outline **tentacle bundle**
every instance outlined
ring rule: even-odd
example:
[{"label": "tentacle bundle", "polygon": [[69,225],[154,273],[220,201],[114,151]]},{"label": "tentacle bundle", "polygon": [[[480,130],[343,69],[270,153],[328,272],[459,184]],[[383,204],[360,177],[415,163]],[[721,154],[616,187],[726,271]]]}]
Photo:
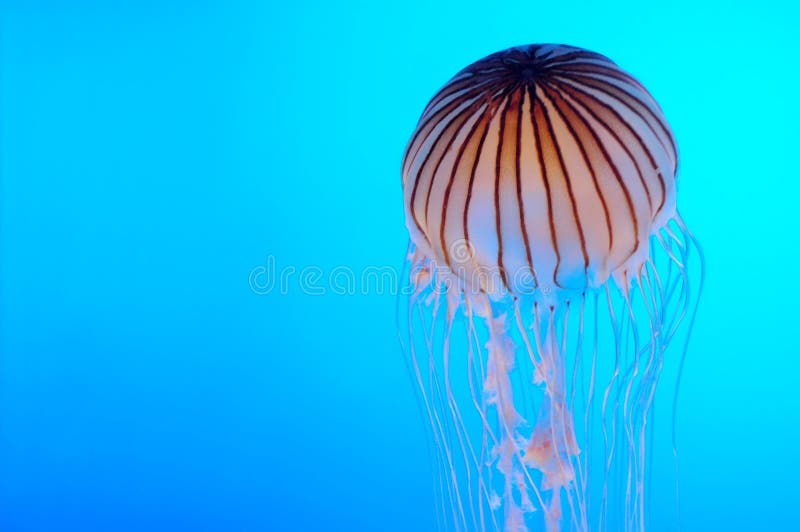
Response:
[{"label": "tentacle bundle", "polygon": [[[436,503],[440,529],[465,531],[588,530],[642,530],[646,528],[657,384],[664,362],[671,364],[673,376],[681,360],[687,330],[680,334],[679,324],[692,318],[702,279],[702,254],[678,216],[650,238],[651,256],[632,269],[620,272],[599,288],[524,298],[509,294],[499,299],[463,291],[449,273],[411,243],[407,295],[402,327],[411,371],[416,382],[436,465]],[[659,401],[665,413],[671,410],[672,396]]]}]

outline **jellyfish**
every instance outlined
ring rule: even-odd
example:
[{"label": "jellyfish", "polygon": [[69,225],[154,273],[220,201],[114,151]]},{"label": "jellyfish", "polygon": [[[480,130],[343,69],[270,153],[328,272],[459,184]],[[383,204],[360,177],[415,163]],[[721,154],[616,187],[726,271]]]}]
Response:
[{"label": "jellyfish", "polygon": [[[401,169],[406,223],[409,237],[399,329],[431,449],[436,517],[440,529],[466,531],[646,530],[651,493],[656,411],[672,411],[671,443],[675,451],[675,411],[680,374],[703,280],[703,259],[698,242],[682,220],[676,205],[678,156],[675,139],[659,105],[641,83],[603,55],[573,46],[547,44],[516,47],[487,56],[458,72],[427,104],[406,147]],[[665,363],[673,367],[674,395],[663,400],[657,386]]]}]

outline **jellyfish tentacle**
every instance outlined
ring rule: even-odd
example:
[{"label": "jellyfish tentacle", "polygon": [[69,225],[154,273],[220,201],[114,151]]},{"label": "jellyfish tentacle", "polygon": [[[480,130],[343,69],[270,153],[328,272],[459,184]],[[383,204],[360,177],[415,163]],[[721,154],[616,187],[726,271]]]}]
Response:
[{"label": "jellyfish tentacle", "polygon": [[[477,520],[474,511],[474,504],[472,494],[472,487],[471,468],[469,462],[469,456],[473,455],[471,446],[466,436],[466,430],[462,430],[462,423],[460,413],[453,395],[450,379],[450,340],[453,325],[452,316],[448,307],[446,329],[443,348],[444,381],[447,398],[447,405],[451,415],[451,419],[465,465],[464,469],[467,479],[467,493],[468,507],[473,525],[473,529],[478,530]],[[469,454],[466,447],[469,447]]]},{"label": "jellyfish tentacle", "polygon": [[[472,374],[477,371],[478,381],[482,383],[485,381],[480,344],[470,308],[470,303],[468,298],[465,302],[467,310],[469,352],[468,353],[468,380],[472,402],[481,420],[482,426],[482,441],[481,459],[479,463],[479,474],[482,478],[485,467],[483,465],[487,460],[486,455],[488,451],[488,438],[491,438],[493,445],[498,446],[498,441],[486,416],[486,408],[485,401],[479,402]],[[492,494],[486,493],[486,501],[490,508],[490,515],[496,530],[499,530],[492,502]],[[491,469],[489,469],[487,484],[492,485]],[[474,364],[475,352],[478,354],[479,365]]]},{"label": "jellyfish tentacle", "polygon": [[[433,428],[427,394],[421,380],[415,349],[413,319],[416,306],[415,298],[422,283],[418,283],[417,274],[424,266],[424,261],[413,242],[409,242],[403,274],[407,273],[407,281],[410,288],[401,292],[400,296],[407,296],[405,319],[405,329],[400,325],[400,297],[397,298],[396,313],[396,322],[405,364],[410,376],[409,380],[413,385],[418,411],[423,424],[427,450],[431,461],[438,468],[438,452],[437,443],[433,441],[434,435],[430,432]],[[434,488],[433,499],[433,505],[438,530],[444,530],[443,518],[440,513],[440,505],[438,500],[439,490]],[[433,484],[435,488],[441,476],[434,474]],[[402,336],[401,330],[405,330],[405,337]],[[408,339],[408,345],[404,340]]]},{"label": "jellyfish tentacle", "polygon": [[[439,474],[439,479],[446,489],[441,489],[441,497],[445,499],[445,491],[454,522],[466,524],[458,486],[458,481],[453,462],[447,435],[436,403],[440,400],[439,385],[434,363],[434,355],[433,338],[435,331],[436,316],[438,312],[438,300],[434,305],[429,333],[426,327],[423,296],[432,289],[435,281],[429,274],[415,277],[415,282],[419,282],[410,300],[409,313],[412,307],[417,310],[423,330],[428,360],[428,386],[426,387],[418,361],[416,346],[411,341],[411,355],[415,376],[426,406],[436,448],[439,465],[445,472]],[[413,320],[409,320],[409,326],[413,326]],[[444,502],[442,501],[442,511],[444,511]],[[444,482],[445,477],[448,481]]]},{"label": "jellyfish tentacle", "polygon": [[[694,325],[700,298],[704,289],[706,267],[704,254],[698,241],[685,225],[679,213],[677,211],[673,220],[687,241],[685,260],[688,259],[689,249],[694,248],[697,254],[699,273],[697,295],[690,311],[690,316],[685,339],[682,348],[673,398],[672,419],[672,447],[675,466],[676,486],[676,499],[678,526],[680,529],[680,500],[679,477],[679,467],[677,447],[676,426],[677,400],[689,341]],[[682,271],[684,282],[687,292],[689,291],[689,277]]]}]

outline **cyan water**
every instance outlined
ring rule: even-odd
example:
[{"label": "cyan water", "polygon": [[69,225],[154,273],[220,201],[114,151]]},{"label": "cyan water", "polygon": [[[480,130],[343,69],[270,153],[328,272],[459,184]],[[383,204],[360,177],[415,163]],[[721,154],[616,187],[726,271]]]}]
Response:
[{"label": "cyan water", "polygon": [[798,261],[798,8],[789,1],[640,2],[208,2],[5,0],[0,8],[0,531],[402,531],[434,529],[430,471],[423,431],[397,342],[392,291],[349,285],[366,267],[401,267],[406,244],[399,170],[403,148],[427,100],[456,70],[494,51],[529,42],[563,42],[602,52],[639,78],[659,100],[681,148],[679,210],[702,244],[708,261],[707,283],[686,365],[679,405],[682,530],[798,530],[800,505],[800,379],[797,305]]}]

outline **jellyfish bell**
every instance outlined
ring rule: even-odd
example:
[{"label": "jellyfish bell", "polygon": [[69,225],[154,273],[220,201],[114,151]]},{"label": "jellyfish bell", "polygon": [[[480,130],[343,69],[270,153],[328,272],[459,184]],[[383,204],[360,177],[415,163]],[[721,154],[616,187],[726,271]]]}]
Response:
[{"label": "jellyfish bell", "polygon": [[413,241],[440,265],[452,266],[455,252],[465,251],[472,260],[459,263],[455,271],[469,274],[477,268],[498,272],[507,290],[516,291],[508,272],[529,271],[557,288],[576,289],[602,286],[612,272],[642,263],[647,256],[648,235],[664,226],[675,214],[675,174],[678,162],[674,139],[660,109],[646,90],[609,60],[597,54],[567,46],[535,45],[495,53],[461,71],[436,95],[426,109],[407,148],[403,169],[407,225]]},{"label": "jellyfish bell", "polygon": [[[412,366],[438,457],[441,520],[460,530],[526,530],[535,525],[537,512],[548,529],[645,528],[646,431],[663,357],[681,322],[697,302],[699,283],[690,283],[690,259],[702,271],[702,255],[676,209],[677,146],[660,106],[640,83],[603,55],[566,45],[528,45],[492,54],[457,73],[428,103],[407,146],[401,168],[407,226],[411,238],[407,334]],[[460,321],[462,341],[454,341],[455,323]]]}]

